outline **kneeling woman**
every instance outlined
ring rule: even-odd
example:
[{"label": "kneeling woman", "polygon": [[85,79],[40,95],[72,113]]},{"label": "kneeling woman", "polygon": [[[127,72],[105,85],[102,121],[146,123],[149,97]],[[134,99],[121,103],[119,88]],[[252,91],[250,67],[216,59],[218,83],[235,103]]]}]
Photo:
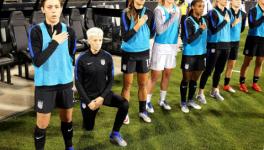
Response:
[{"label": "kneeling woman", "polygon": [[103,105],[113,107],[117,107],[118,109],[112,131],[110,135],[110,141],[119,145],[120,146],[126,146],[127,144],[125,140],[123,140],[119,132],[128,111],[129,106],[128,101],[121,97],[113,93],[111,90],[114,79],[113,69],[113,63],[112,56],[108,53],[101,49],[103,37],[103,31],[100,29],[95,27],[87,30],[88,43],[90,47],[87,51],[83,52],[77,59],[76,63],[75,76],[76,86],[79,93],[81,97],[81,109],[83,117],[83,127],[89,131],[93,129],[96,115],[99,109]]},{"label": "kneeling woman", "polygon": [[[181,82],[180,90],[181,96],[181,110],[185,113],[189,112],[188,105],[196,109],[201,109],[200,105],[196,104],[193,98],[196,90],[197,85],[197,81],[199,78],[202,72],[205,68],[205,60],[207,37],[207,26],[206,19],[202,16],[204,8],[204,4],[203,0],[192,0],[191,7],[190,16],[185,19],[182,33],[186,33],[183,37],[184,47],[181,66],[182,70],[183,78]],[[188,103],[186,102],[186,98],[188,86],[189,86]]]}]

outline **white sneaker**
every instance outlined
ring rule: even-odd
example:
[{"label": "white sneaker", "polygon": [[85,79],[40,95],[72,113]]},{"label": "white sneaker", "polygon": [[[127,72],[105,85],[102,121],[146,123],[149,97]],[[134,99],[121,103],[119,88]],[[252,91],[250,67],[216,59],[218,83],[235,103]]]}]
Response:
[{"label": "white sneaker", "polygon": [[207,104],[207,102],[204,94],[199,94],[196,96],[196,100],[197,98],[199,102],[203,104]]},{"label": "white sneaker", "polygon": [[161,107],[166,110],[171,110],[171,108],[167,102],[166,101],[166,100],[162,101],[159,101],[159,103],[160,107]]},{"label": "white sneaker", "polygon": [[130,122],[129,115],[127,113],[125,120],[124,119],[123,124],[128,125]]},{"label": "white sneaker", "polygon": [[151,121],[151,119],[148,115],[147,111],[143,111],[145,112],[140,112],[139,115],[140,118],[144,121],[148,123],[152,122]]},{"label": "white sneaker", "polygon": [[224,101],[224,98],[220,95],[219,90],[216,90],[212,91],[210,95],[212,95],[210,96],[218,100],[223,101]]},{"label": "white sneaker", "polygon": [[201,106],[197,104],[192,100],[191,99],[188,103],[188,106],[190,106],[195,109],[200,110],[201,108]]},{"label": "white sneaker", "polygon": [[150,102],[146,103],[146,109],[148,113],[154,113],[154,109],[152,104],[153,103]]},{"label": "white sneaker", "polygon": [[181,111],[185,113],[189,113],[189,110],[187,105],[185,104],[183,105],[181,105]]}]

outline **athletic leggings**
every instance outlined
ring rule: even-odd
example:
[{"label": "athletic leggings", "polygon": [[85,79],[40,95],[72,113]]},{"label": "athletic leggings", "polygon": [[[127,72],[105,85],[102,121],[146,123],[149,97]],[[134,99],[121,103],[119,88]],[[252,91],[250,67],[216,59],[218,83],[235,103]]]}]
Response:
[{"label": "athletic leggings", "polygon": [[227,61],[229,56],[230,50],[226,49],[208,49],[207,54],[206,64],[206,68],[201,77],[200,82],[200,89],[204,89],[205,86],[209,76],[210,76],[213,70],[214,70],[213,79],[213,87],[216,88],[218,87],[219,82],[221,74],[224,71],[225,65]]},{"label": "athletic leggings", "polygon": [[[107,95],[103,103],[103,105],[111,107],[115,107],[118,108],[113,128],[113,131],[117,131],[118,132],[123,124],[123,122],[128,112],[129,104],[127,100],[126,100],[122,97],[111,92],[111,93]],[[92,111],[85,103],[81,103],[81,108],[83,119],[83,126],[87,131],[93,130],[95,122],[95,119],[96,115],[99,110],[99,109]]]}]

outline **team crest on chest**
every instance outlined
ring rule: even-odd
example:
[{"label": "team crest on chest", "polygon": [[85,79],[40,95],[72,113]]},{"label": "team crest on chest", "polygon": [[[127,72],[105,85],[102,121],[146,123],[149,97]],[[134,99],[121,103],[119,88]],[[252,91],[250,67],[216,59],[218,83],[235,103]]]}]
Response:
[{"label": "team crest on chest", "polygon": [[105,65],[105,59],[101,59],[101,65]]}]

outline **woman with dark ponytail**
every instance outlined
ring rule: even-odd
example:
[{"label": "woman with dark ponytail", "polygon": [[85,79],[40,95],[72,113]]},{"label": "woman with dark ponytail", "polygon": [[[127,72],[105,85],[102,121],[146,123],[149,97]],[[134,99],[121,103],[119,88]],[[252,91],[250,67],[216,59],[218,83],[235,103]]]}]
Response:
[{"label": "woman with dark ponytail", "polygon": [[[123,39],[121,47],[122,51],[121,69],[124,74],[123,77],[123,84],[122,95],[126,100],[130,101],[130,91],[133,81],[133,73],[135,72],[137,73],[138,87],[139,111],[139,116],[143,121],[148,122],[152,122],[146,110],[147,88],[147,83],[149,68],[149,60],[150,38],[155,34],[154,16],[151,10],[150,10],[144,6],[146,0],[128,0],[128,6],[123,12],[121,18],[121,25],[122,39]],[[124,121],[125,125],[129,123],[129,119],[128,114]]]},{"label": "woman with dark ponytail", "polygon": [[[195,109],[201,109],[201,106],[197,104],[194,100],[194,95],[196,90],[197,84],[197,80],[199,79],[202,72],[205,68],[206,57],[205,56],[206,52],[207,34],[207,24],[206,19],[202,16],[204,9],[204,4],[203,0],[193,0],[191,4],[191,9],[189,13],[189,16],[185,19],[183,29],[182,27],[183,37],[183,52],[181,65],[182,71],[182,76],[183,76],[180,87],[181,99],[181,108],[182,112],[186,113],[190,112],[188,106],[189,106]],[[185,98],[187,97],[188,86],[189,87],[188,98],[189,99]]]}]

